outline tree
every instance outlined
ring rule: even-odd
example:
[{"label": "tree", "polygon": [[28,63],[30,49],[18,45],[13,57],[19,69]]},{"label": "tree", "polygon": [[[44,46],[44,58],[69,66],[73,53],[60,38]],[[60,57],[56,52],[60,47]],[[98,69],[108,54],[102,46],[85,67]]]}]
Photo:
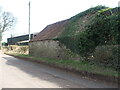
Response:
[{"label": "tree", "polygon": [[3,32],[7,31],[11,29],[13,28],[11,27],[14,27],[16,20],[16,19],[11,13],[2,11],[1,9],[0,12],[0,43],[2,40],[2,36]]}]

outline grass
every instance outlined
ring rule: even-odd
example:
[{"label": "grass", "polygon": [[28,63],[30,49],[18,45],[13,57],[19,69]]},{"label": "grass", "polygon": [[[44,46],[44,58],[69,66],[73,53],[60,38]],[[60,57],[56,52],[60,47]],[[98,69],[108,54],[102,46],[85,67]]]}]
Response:
[{"label": "grass", "polygon": [[44,62],[52,64],[61,66],[76,69],[74,70],[86,71],[97,74],[108,76],[119,77],[120,72],[117,71],[111,68],[107,68],[96,64],[91,62],[92,63],[85,61],[80,61],[66,60],[59,60],[44,58],[40,58],[27,55],[22,54],[10,53],[6,53],[9,54],[13,55],[27,58],[31,58],[31,59]]}]

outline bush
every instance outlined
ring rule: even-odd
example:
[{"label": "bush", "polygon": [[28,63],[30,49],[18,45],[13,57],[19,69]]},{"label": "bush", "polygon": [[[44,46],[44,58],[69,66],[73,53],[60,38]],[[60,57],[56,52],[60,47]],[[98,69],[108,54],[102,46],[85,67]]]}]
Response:
[{"label": "bush", "polygon": [[28,46],[17,46],[19,47],[15,50],[17,53],[24,54],[28,53]]},{"label": "bush", "polygon": [[119,66],[120,58],[119,60],[120,56],[120,45],[106,45],[102,46],[97,46],[93,54],[94,54],[94,61],[98,62],[102,64],[107,67],[111,67],[116,69],[119,70],[120,68],[120,64]]},{"label": "bush", "polygon": [[15,45],[12,45],[8,46],[9,50],[14,50],[18,47]]},{"label": "bush", "polygon": [[19,46],[15,45],[11,45],[9,46],[5,46],[4,45],[3,50],[10,52],[9,51],[14,53],[23,54],[28,54],[29,50],[29,47],[27,46]]}]

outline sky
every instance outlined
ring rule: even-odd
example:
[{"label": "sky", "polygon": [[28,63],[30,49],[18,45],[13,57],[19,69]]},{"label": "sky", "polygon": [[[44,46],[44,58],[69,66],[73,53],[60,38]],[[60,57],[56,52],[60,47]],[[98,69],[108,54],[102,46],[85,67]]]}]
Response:
[{"label": "sky", "polygon": [[7,31],[4,33],[3,34],[3,43],[4,41],[6,42],[8,37],[9,38],[10,38],[12,34],[12,36],[18,36],[28,34],[28,28],[29,18],[28,20],[29,13],[29,9],[28,5],[29,1],[31,2],[31,22],[30,20],[31,26],[31,31],[29,32],[34,33],[39,32],[43,30],[47,25],[63,20],[67,19],[81,12],[86,10],[91,7],[94,7],[98,5],[105,5],[105,6],[113,8],[118,6],[118,3],[120,0],[4,0],[0,0],[0,7],[2,7],[3,11],[6,11],[11,13],[17,18],[17,22],[14,28],[14,30]]}]

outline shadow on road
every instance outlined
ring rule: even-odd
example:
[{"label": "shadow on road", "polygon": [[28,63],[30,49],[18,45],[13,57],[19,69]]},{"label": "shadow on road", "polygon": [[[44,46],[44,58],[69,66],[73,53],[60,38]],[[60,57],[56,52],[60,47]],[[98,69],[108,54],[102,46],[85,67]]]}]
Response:
[{"label": "shadow on road", "polygon": [[[35,77],[41,79],[39,80],[43,80],[46,81],[51,82],[59,86],[59,87],[66,88],[75,88],[86,87],[83,85],[80,86],[79,84],[75,83],[73,83],[65,79],[58,76],[58,75],[62,74],[60,75],[63,75],[63,77],[67,77],[70,75],[66,72],[68,71],[62,71],[58,69],[56,69],[46,65],[42,65],[34,62],[30,62],[23,60],[17,59],[13,57],[7,57],[7,56],[2,58],[6,59],[6,64],[17,68],[28,74],[33,78]],[[83,82],[84,85],[86,82]]]}]

